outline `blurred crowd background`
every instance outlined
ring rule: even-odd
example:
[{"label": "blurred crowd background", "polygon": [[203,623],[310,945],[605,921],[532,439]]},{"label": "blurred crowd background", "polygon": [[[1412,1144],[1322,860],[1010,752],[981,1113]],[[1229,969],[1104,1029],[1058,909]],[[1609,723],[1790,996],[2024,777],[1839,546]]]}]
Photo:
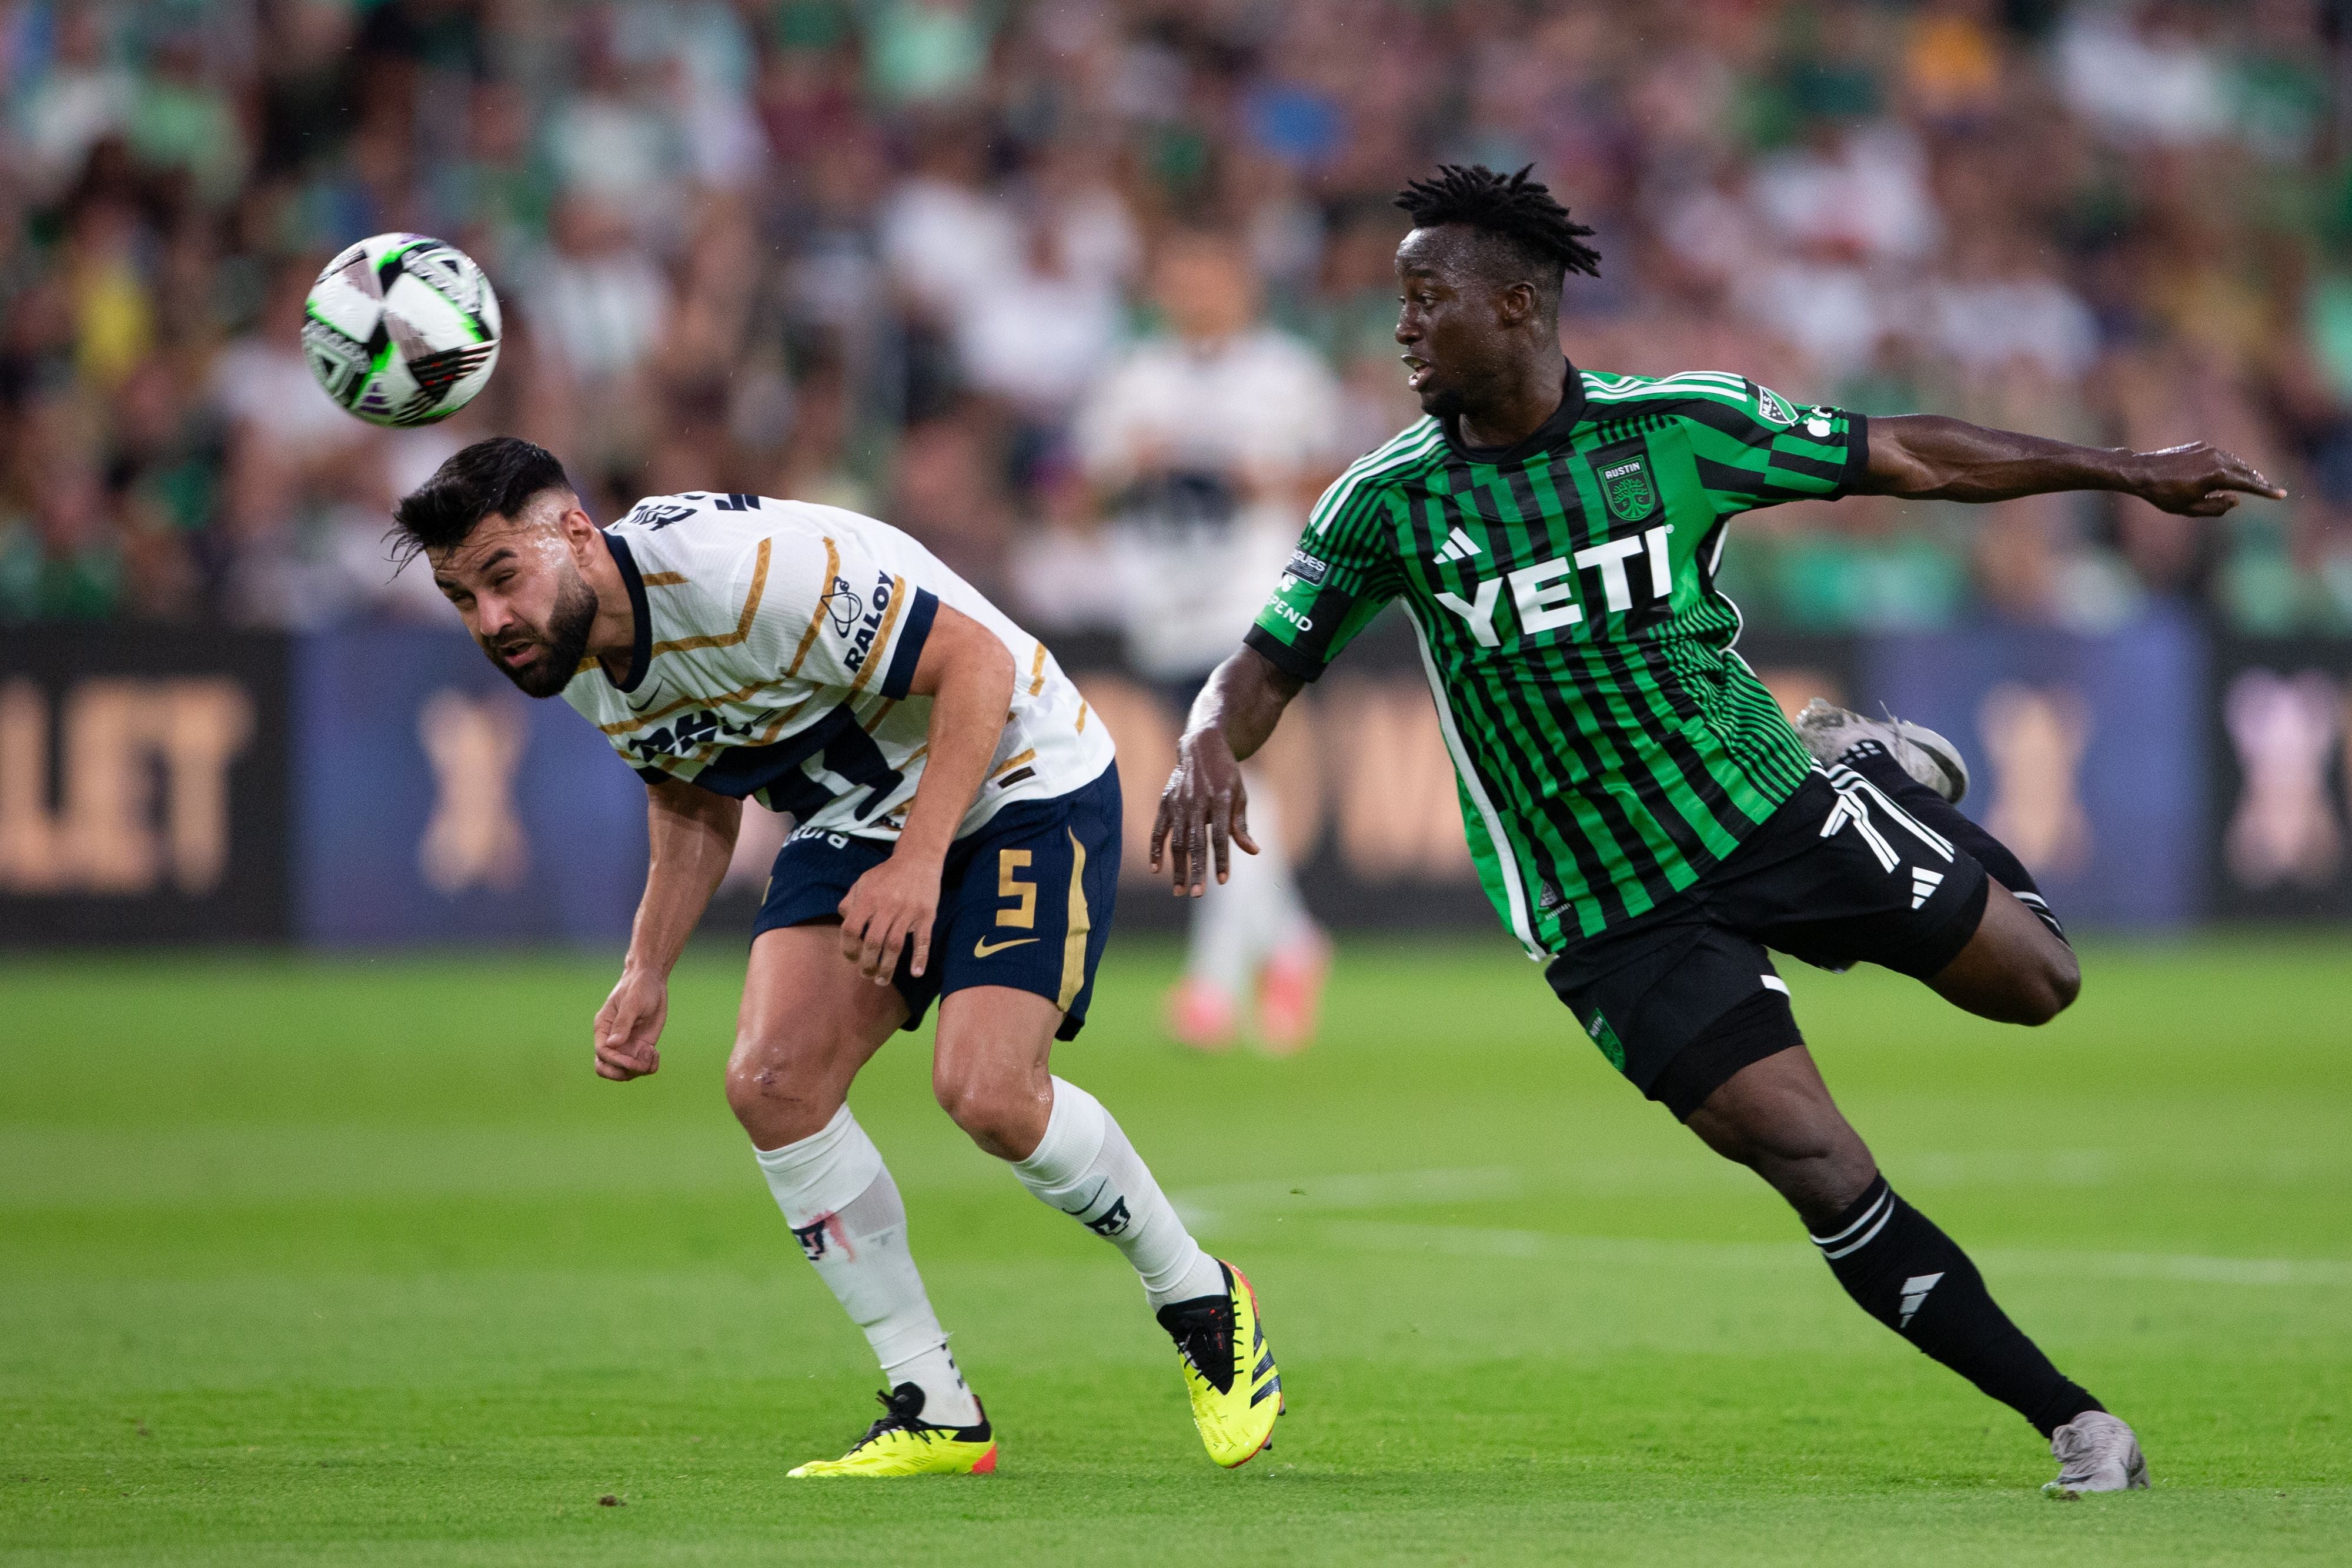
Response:
[{"label": "blurred crowd background", "polygon": [[[446,612],[420,572],[393,578],[381,542],[389,504],[467,439],[511,429],[553,447],[608,518],[641,494],[688,488],[757,491],[853,506],[895,521],[1041,628],[1109,624],[1145,604],[1142,663],[1173,678],[1237,636],[1318,487],[1414,416],[1391,341],[1396,187],[1443,158],[1535,170],[1598,234],[1604,275],[1568,288],[1563,341],[1578,363],[1617,371],[1737,369],[1788,395],[1882,413],[1929,409],[2089,443],[2147,448],[2203,437],[2240,451],[2294,492],[2211,525],[2101,495],[1971,508],[1860,500],[1760,512],[1742,523],[1724,575],[1753,622],[1809,631],[1935,627],[1991,615],[2096,631],[2174,599],[2244,630],[2352,633],[2352,165],[2344,0],[1881,0],[1789,4],[1752,0],[702,0],[597,5],[550,0],[0,0],[0,620],[133,618],[295,628]],[[385,229],[437,234],[478,257],[500,291],[509,335],[491,390],[444,426],[385,433],[347,417],[312,386],[299,349],[302,294],[336,248]],[[1230,603],[1198,589],[1208,562],[1237,584]]]}]

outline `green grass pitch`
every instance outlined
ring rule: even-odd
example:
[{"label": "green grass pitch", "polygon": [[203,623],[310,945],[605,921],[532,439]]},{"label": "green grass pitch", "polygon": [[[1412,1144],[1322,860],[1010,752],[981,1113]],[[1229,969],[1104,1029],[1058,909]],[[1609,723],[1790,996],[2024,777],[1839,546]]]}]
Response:
[{"label": "green grass pitch", "polygon": [[1191,1430],[1173,1357],[1117,1255],[1030,1198],[935,1109],[919,1039],[896,1041],[855,1101],[905,1188],[931,1293],[1003,1436],[996,1477],[866,1487],[785,1482],[789,1464],[840,1450],[872,1414],[867,1350],[793,1249],[719,1094],[740,969],[732,943],[700,950],[679,973],[661,1076],[624,1087],[591,1076],[586,1031],[611,965],[578,957],[11,959],[0,966],[0,1563],[1428,1563],[2057,1564],[2352,1562],[2352,955],[2340,935],[2273,935],[2168,946],[2094,945],[2083,1003],[2042,1032],[1978,1023],[1893,976],[1790,974],[1824,1071],[1899,1187],[1973,1250],[2004,1302],[2059,1362],[2138,1427],[2154,1467],[2153,1492],[2058,1505],[2037,1494],[2053,1468],[2031,1430],[1853,1310],[1778,1201],[1623,1086],[1504,942],[1349,946],[1334,977],[1326,1042],[1300,1060],[1192,1056],[1158,1040],[1152,1021],[1173,955],[1143,942],[1115,948],[1092,1029],[1056,1064],[1110,1104],[1209,1241],[1257,1280],[1292,1403],[1273,1451],[1233,1475],[1208,1465]]}]

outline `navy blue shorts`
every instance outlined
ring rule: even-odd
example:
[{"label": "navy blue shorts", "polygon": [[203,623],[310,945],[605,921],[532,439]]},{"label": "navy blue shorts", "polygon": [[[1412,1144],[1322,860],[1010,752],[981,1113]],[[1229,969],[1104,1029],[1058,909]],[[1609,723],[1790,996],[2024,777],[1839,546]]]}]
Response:
[{"label": "navy blue shorts", "polygon": [[[910,1011],[905,1030],[917,1029],[934,999],[959,989],[1002,985],[1045,997],[1066,1014],[1056,1038],[1071,1040],[1084,1025],[1095,976],[1110,928],[1120,867],[1123,825],[1121,792],[1115,762],[1097,779],[1066,796],[1007,805],[978,831],[954,843],[946,859],[926,975],[910,975],[911,954],[902,951],[894,982]],[[889,857],[889,843],[804,829],[788,840],[777,858],[752,933],[839,919],[838,906],[857,878]]]}]

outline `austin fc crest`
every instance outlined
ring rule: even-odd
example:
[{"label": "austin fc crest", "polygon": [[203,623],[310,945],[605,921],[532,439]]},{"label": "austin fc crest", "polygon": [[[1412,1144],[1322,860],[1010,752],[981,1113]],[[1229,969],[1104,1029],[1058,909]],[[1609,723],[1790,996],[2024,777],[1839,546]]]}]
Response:
[{"label": "austin fc crest", "polygon": [[1612,514],[1620,520],[1633,522],[1647,517],[1656,507],[1657,496],[1643,457],[1631,457],[1601,467],[1600,475],[1604,498]]}]

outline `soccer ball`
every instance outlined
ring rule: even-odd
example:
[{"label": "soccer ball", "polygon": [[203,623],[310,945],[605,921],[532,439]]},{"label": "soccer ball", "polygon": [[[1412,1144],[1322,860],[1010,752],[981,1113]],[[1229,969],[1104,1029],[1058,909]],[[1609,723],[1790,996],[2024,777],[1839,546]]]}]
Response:
[{"label": "soccer ball", "polygon": [[461,409],[487,384],[499,351],[500,315],[495,294],[478,264],[452,245],[415,234],[390,233],[365,239],[346,248],[324,268],[308,295],[302,334],[305,359],[322,389],[341,407],[373,423],[404,426],[434,423]]}]

